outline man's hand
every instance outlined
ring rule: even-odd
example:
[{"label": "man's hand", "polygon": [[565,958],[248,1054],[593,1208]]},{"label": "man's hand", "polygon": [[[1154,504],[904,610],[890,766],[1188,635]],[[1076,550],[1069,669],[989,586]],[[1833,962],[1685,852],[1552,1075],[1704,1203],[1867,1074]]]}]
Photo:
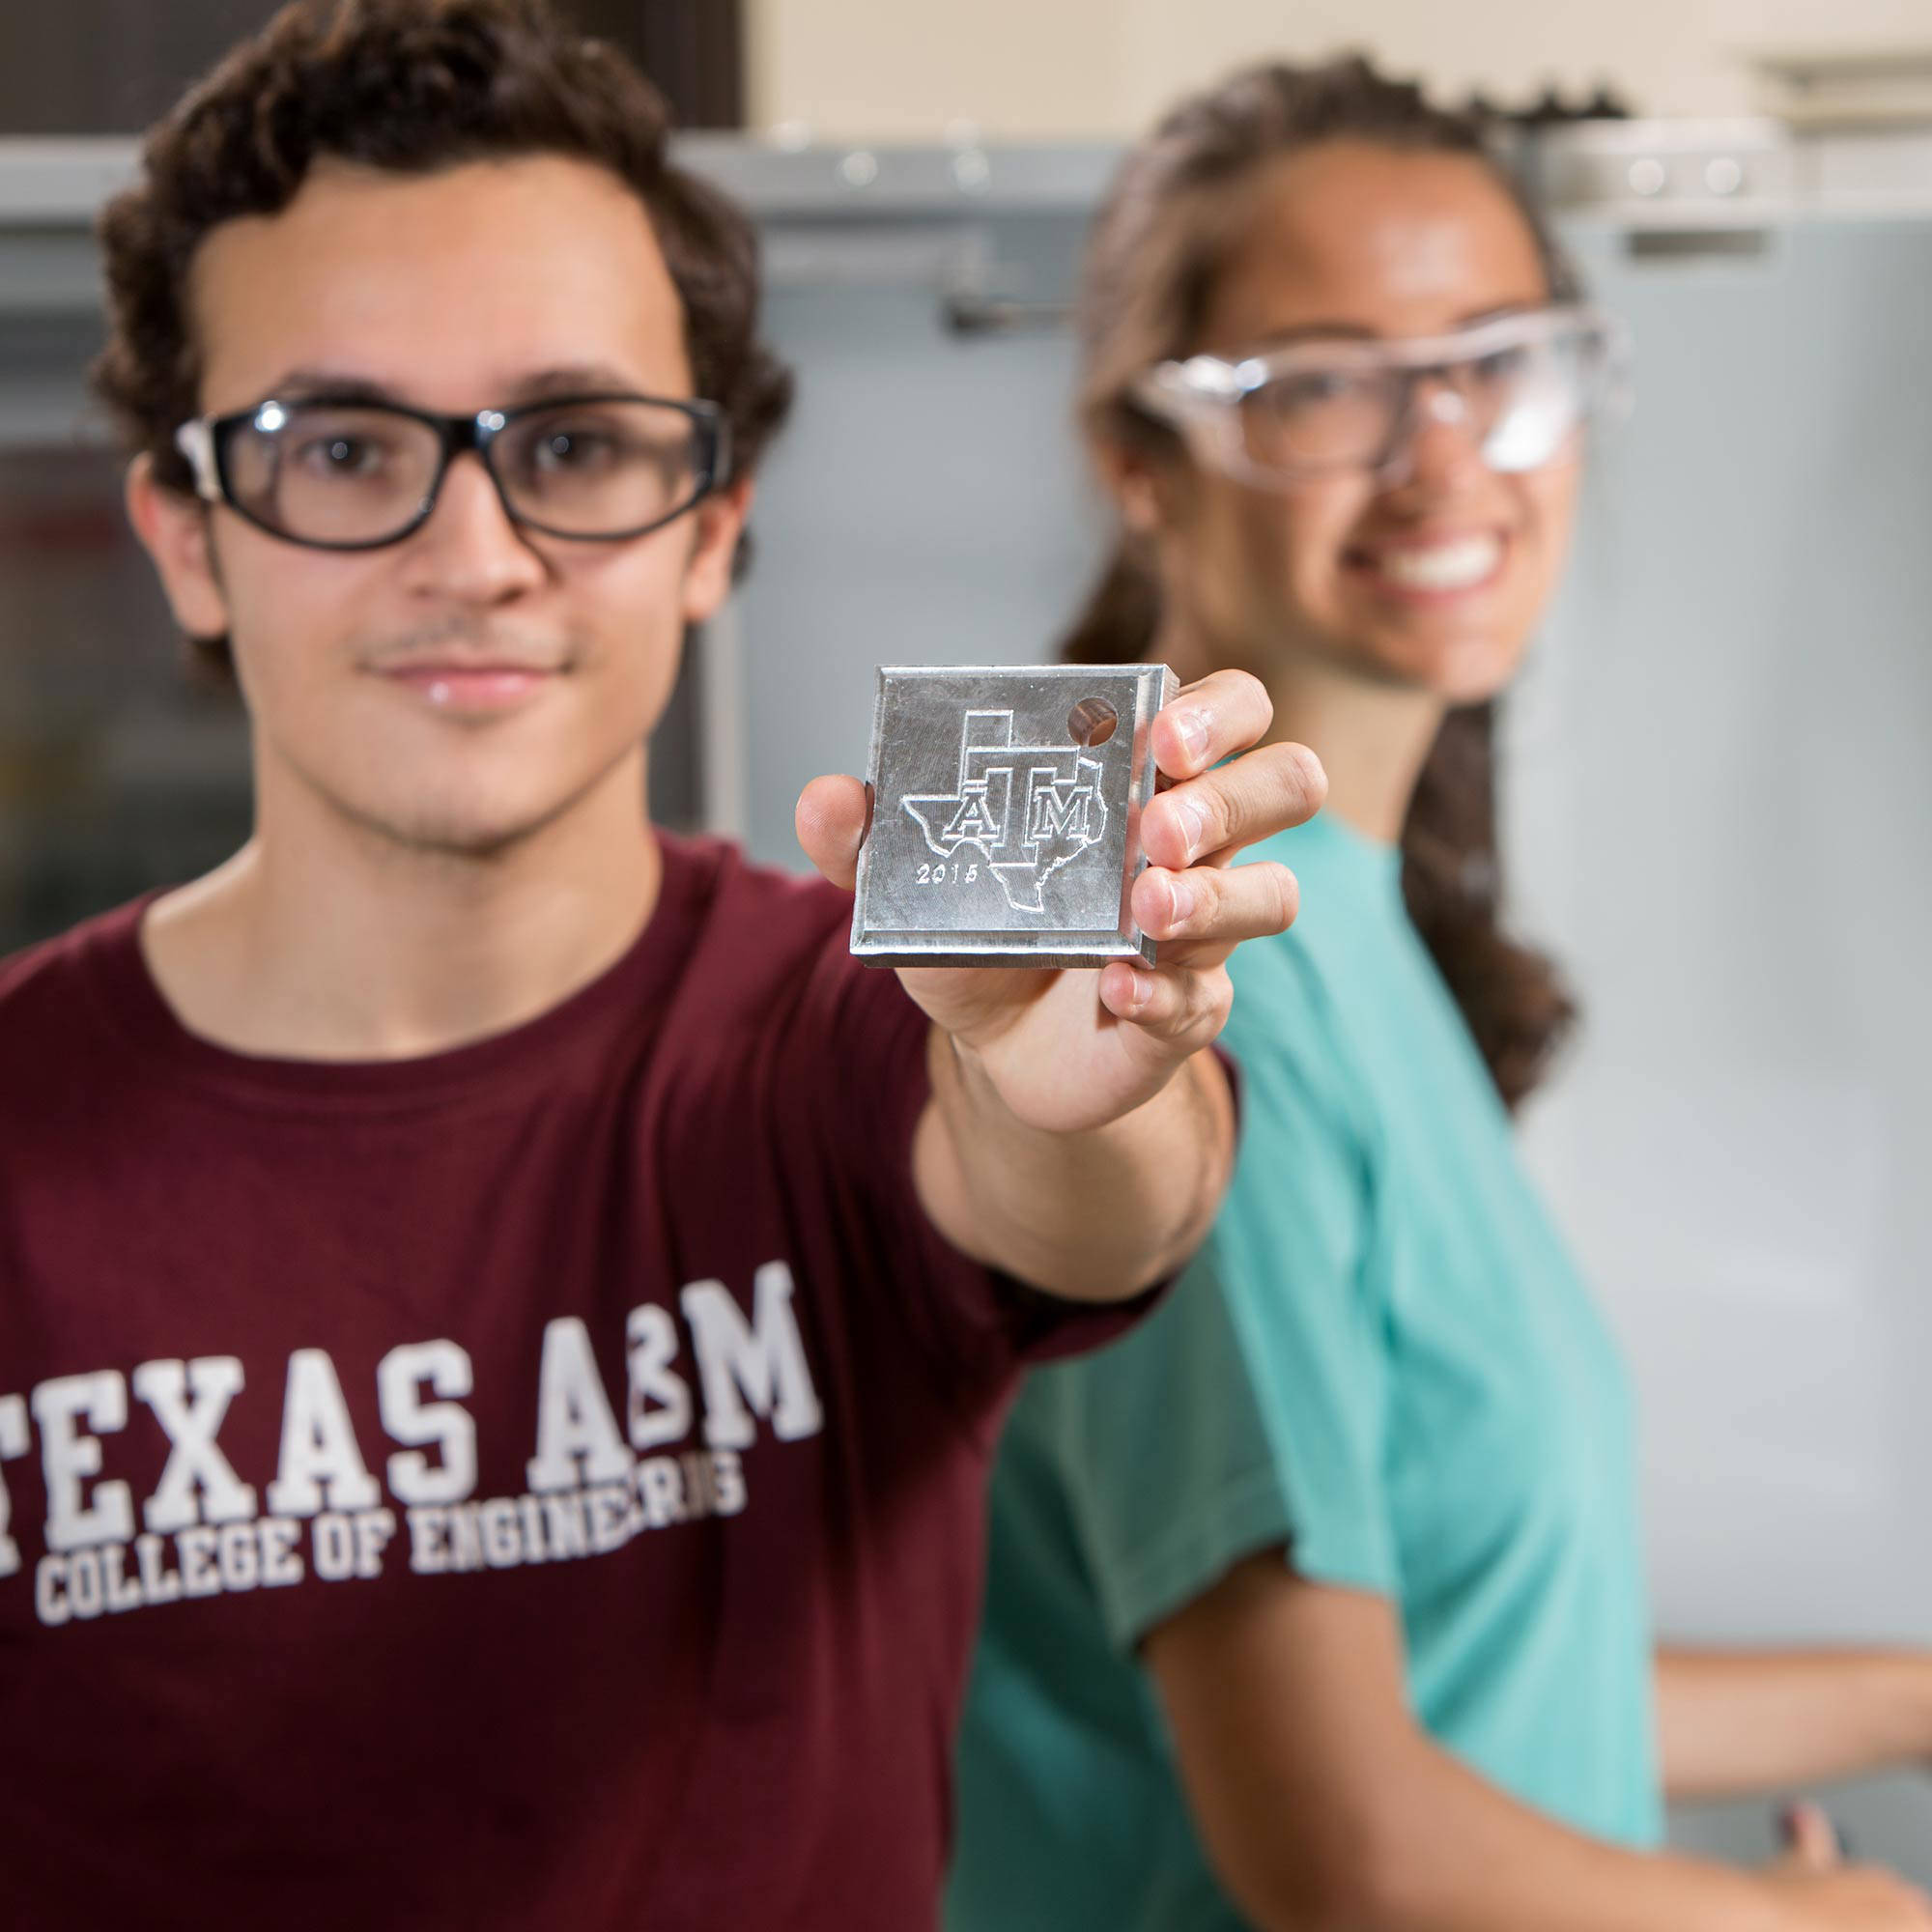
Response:
[{"label": "man's hand", "polygon": [[[1133,885],[1132,910],[1143,930],[1158,943],[1157,966],[1116,960],[1100,971],[1007,968],[899,968],[904,986],[1019,1122],[1048,1133],[1087,1132],[1125,1116],[1157,1094],[1181,1065],[1221,1031],[1232,1001],[1225,962],[1239,941],[1286,930],[1298,909],[1294,876],[1280,864],[1232,865],[1241,848],[1312,817],[1325,796],[1326,779],[1312,752],[1293,744],[1258,745],[1271,724],[1272,706],[1261,682],[1244,672],[1222,670],[1183,689],[1151,725],[1151,745],[1159,772],[1176,782],[1153,798],[1141,815],[1141,842],[1150,863]],[[819,778],[805,787],[795,814],[800,843],[825,877],[850,887],[867,810],[863,784],[851,778]]]}]

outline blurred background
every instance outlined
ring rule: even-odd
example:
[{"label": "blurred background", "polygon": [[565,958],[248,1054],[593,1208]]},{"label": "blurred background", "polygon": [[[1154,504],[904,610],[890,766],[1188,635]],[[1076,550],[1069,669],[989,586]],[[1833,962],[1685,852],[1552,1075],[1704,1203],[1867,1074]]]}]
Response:
[{"label": "blurred background", "polygon": [[[1631,1351],[1643,1396],[1652,1571],[1662,1627],[1675,1636],[1932,1641],[1932,1409],[1919,1383],[1932,1353],[1932,7],[1927,0],[1627,0],[1612,10],[1524,0],[1314,0],[1291,10],[1248,0],[1003,0],[914,8],[872,0],[575,0],[566,11],[631,48],[680,108],[687,156],[752,207],[766,238],[770,331],[801,372],[800,407],[762,485],[758,566],[724,616],[697,639],[652,760],[659,815],[738,835],[762,858],[793,865],[790,802],[810,774],[864,767],[873,665],[1045,658],[1097,558],[1101,527],[1068,427],[1073,357],[1065,316],[1081,234],[1118,147],[1179,91],[1249,58],[1354,49],[1508,114],[1598,298],[1635,329],[1636,413],[1598,441],[1576,568],[1505,727],[1504,811],[1517,919],[1569,965],[1587,1021],[1568,1069],[1528,1117],[1530,1151]],[[268,7],[239,0],[70,0],[61,9],[0,9],[0,953],[225,855],[247,832],[245,729],[231,699],[187,681],[156,590],[120,515],[118,466],[81,384],[100,333],[92,215],[133,167],[132,134]],[[1833,1796],[1861,1849],[1932,1881],[1932,1781],[1897,1776]],[[1680,1814],[1682,1843],[1746,1857],[1770,1850],[1769,1810],[1755,1805]]]}]

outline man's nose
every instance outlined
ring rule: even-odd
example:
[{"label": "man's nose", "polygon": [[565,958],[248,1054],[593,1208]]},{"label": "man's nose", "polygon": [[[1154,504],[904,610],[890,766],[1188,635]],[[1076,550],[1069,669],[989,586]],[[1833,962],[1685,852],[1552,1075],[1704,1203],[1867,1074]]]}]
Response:
[{"label": "man's nose", "polygon": [[468,603],[497,604],[540,586],[547,574],[546,563],[510,517],[495,482],[478,455],[465,450],[451,460],[431,516],[409,543],[411,587]]}]

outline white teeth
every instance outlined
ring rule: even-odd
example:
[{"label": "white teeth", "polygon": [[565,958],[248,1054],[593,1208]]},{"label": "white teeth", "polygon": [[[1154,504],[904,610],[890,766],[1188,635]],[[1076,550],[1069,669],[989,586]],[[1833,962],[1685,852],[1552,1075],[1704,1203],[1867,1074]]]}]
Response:
[{"label": "white teeth", "polygon": [[1373,558],[1374,571],[1397,585],[1425,590],[1456,590],[1469,587],[1492,577],[1500,562],[1502,544],[1495,535],[1477,535],[1427,548],[1402,548],[1385,551]]}]

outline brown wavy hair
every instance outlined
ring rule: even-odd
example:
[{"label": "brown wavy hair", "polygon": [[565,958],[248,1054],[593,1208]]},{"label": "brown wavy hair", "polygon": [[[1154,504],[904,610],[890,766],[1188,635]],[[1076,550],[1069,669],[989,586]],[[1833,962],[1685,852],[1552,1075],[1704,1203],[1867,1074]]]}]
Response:
[{"label": "brown wavy hair", "polygon": [[[333,158],[404,174],[427,174],[473,160],[557,154],[606,167],[644,204],[681,302],[696,392],[720,404],[728,421],[734,473],[749,473],[789,411],[791,376],[756,333],[759,284],[756,235],[748,217],[722,193],[668,159],[669,110],[661,94],[613,47],[574,31],[538,0],[296,0],[224,59],[145,139],[141,180],[107,204],[99,226],[106,275],[109,335],[91,376],[131,452],[146,453],[162,486],[191,494],[193,475],[172,440],[177,427],[198,412],[201,364],[187,302],[187,275],[197,246],[215,226],[242,215],[275,215],[293,201],[315,163]],[[203,667],[233,675],[226,639],[189,641]]]},{"label": "brown wavy hair", "polygon": [[[1490,168],[1533,236],[1553,300],[1577,299],[1580,284],[1544,218],[1494,151],[1481,120],[1432,105],[1416,86],[1381,75],[1365,58],[1350,57],[1312,67],[1258,66],[1179,104],[1125,157],[1091,231],[1079,305],[1082,426],[1092,440],[1171,457],[1179,448],[1173,432],[1134,408],[1126,394],[1132,380],[1156,362],[1192,352],[1218,274],[1245,227],[1251,206],[1240,190],[1280,158],[1328,140],[1350,139],[1407,152],[1468,156]],[[1423,767],[1401,836],[1403,890],[1409,914],[1462,1011],[1505,1103],[1513,1109],[1540,1081],[1576,1018],[1576,1007],[1551,961],[1503,931],[1494,790],[1493,705],[1452,709]],[[1153,644],[1161,618],[1161,586],[1144,547],[1124,536],[1061,646],[1066,660],[1095,664],[1142,659]]]}]

